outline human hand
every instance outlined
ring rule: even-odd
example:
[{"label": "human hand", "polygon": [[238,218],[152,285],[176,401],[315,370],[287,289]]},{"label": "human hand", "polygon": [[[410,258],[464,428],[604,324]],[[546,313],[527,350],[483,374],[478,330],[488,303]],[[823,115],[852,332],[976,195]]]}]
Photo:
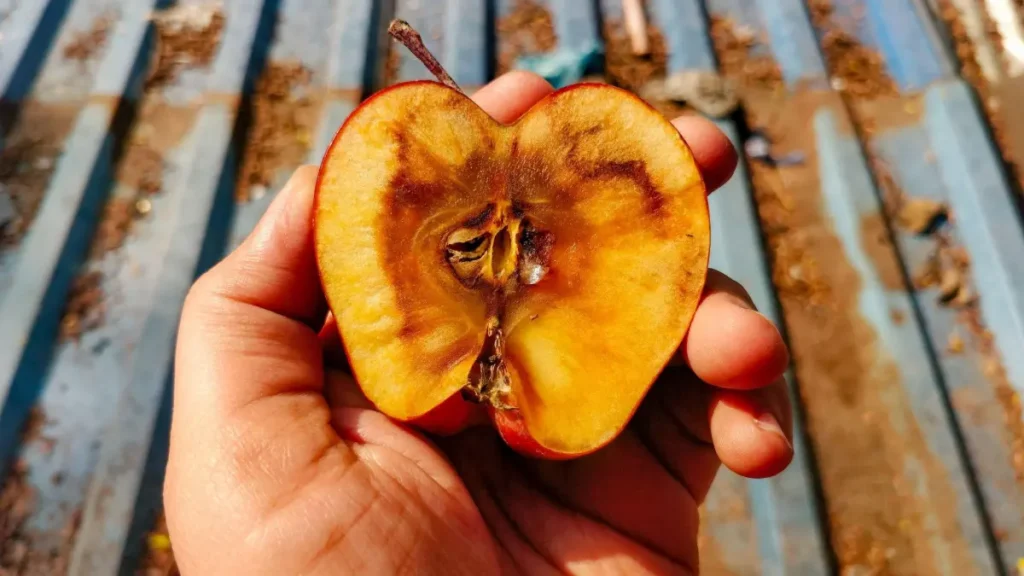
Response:
[{"label": "human hand", "polygon": [[[303,167],[292,178],[249,237],[238,249],[199,279],[187,297],[179,332],[170,454],[165,485],[165,509],[178,566],[183,574],[481,574],[697,573],[698,510],[721,463],[749,478],[771,476],[783,470],[792,458],[791,412],[781,377],[789,358],[778,330],[753,307],[742,287],[716,270],[710,272],[704,294],[677,359],[653,387],[628,427],[606,449],[568,462],[529,460],[512,453],[489,427],[476,427],[451,437],[430,439],[375,412],[345,370],[336,329],[329,323],[315,263],[311,219],[316,168]],[[730,143],[712,123],[695,116],[673,122],[691,147],[710,191],[729,179],[737,160]],[[540,77],[516,71],[496,80],[472,97],[499,121],[511,122],[552,90]]]}]

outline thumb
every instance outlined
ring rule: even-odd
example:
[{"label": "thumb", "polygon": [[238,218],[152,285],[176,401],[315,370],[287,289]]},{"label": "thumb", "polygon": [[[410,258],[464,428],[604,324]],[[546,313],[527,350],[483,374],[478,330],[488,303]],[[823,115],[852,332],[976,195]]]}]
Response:
[{"label": "thumb", "polygon": [[316,174],[315,167],[299,168],[242,245],[197,280],[186,299],[179,328],[176,357],[173,430],[185,428],[200,435],[220,425],[230,414],[263,398],[305,392],[321,393],[323,382],[321,351],[314,326],[322,323],[324,306],[316,268],[311,221]]}]

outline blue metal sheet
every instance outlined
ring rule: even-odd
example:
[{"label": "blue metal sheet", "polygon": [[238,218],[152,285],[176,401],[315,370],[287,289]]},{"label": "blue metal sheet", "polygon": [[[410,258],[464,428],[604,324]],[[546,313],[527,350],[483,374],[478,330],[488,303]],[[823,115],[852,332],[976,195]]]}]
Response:
[{"label": "blue metal sheet", "polygon": [[[404,19],[420,32],[428,49],[434,54],[456,82],[465,90],[469,91],[484,84],[488,73],[487,5],[485,0],[447,0],[427,3],[418,1],[398,0],[396,7],[396,17]],[[399,51],[400,65],[397,81],[405,81],[421,79],[435,79],[417,58],[400,44],[392,42],[391,50]]]},{"label": "blue metal sheet", "polygon": [[707,21],[700,0],[651,0],[650,9],[653,18],[661,27],[666,36],[666,41],[669,53],[668,58],[668,69],[673,72],[689,70],[714,70],[716,65],[710,38],[707,32]]},{"label": "blue metal sheet", "polygon": [[601,43],[594,3],[588,0],[546,0],[552,15],[559,48],[567,48],[574,51],[583,52],[590,46]]},{"label": "blue metal sheet", "polygon": [[[0,457],[0,463],[6,466],[16,441],[17,433],[36,394],[34,387],[45,374],[68,288],[78,264],[84,255],[110,176],[113,142],[112,125],[115,114],[115,101],[110,98],[127,92],[131,87],[126,82],[115,95],[102,90],[93,94],[94,101],[85,107],[66,142],[66,151],[56,162],[56,166],[35,221],[17,249],[18,253],[12,263],[11,284],[4,290],[0,304]],[[134,4],[126,8],[128,14],[118,25],[117,43],[110,52],[112,57],[124,63],[128,69],[138,71],[142,58],[139,50],[148,26],[148,5]],[[120,55],[122,49],[137,58],[124,60]]]},{"label": "blue metal sheet", "polygon": [[13,2],[0,12],[0,100],[19,100],[29,93],[34,78],[45,57],[66,13],[71,0],[38,0],[23,2]]},{"label": "blue metal sheet", "polygon": [[[138,266],[129,271],[124,261],[145,262],[160,251],[162,237],[153,238],[143,221],[137,228],[143,233],[129,240],[121,259],[109,258],[98,264],[105,277],[104,293],[114,296],[106,303],[107,323],[95,332],[84,335],[80,341],[59,343],[47,368],[45,353],[53,341],[41,340],[37,371],[27,376],[4,416],[3,429],[16,428],[37,394],[36,406],[47,420],[43,432],[45,439],[18,446],[18,457],[28,464],[27,480],[40,497],[23,531],[32,539],[33,551],[45,554],[60,549],[66,539],[65,530],[82,504],[96,458],[100,434],[113,414],[114,405],[110,400],[118,395],[125,382],[124,369],[137,340],[140,314],[148,306],[154,282],[152,268]],[[79,158],[99,146],[106,146],[103,135],[111,129],[107,109],[123,90],[131,94],[144,73],[146,37],[150,5],[124,0],[120,6],[109,1],[77,2],[72,9],[59,45],[64,44],[68,30],[77,33],[91,28],[95,17],[117,14],[106,54],[92,63],[68,62],[51,58],[40,77],[35,92],[43,91],[50,86],[62,86],[61,98],[75,99],[89,95],[89,88],[81,89],[80,69],[87,72],[102,69],[107,76],[97,79],[90,94],[95,104],[86,108],[81,117],[80,132],[93,137],[68,141],[68,158]],[[97,210],[79,213],[74,226],[93,225]],[[57,274],[67,275],[75,272],[74,262],[59,263]],[[110,183],[108,174],[89,184],[105,192]],[[56,177],[52,186],[64,196],[75,193],[74,188],[60,188]],[[63,301],[56,301],[48,315],[60,314]],[[159,211],[164,198],[156,197],[153,203]],[[76,240],[77,245],[88,246],[88,238]],[[120,90],[109,78],[121,78]],[[169,169],[174,172],[174,158],[168,158]],[[39,227],[46,227],[49,222],[40,218]],[[4,443],[6,453],[14,446]]]},{"label": "blue metal sheet", "polygon": [[793,87],[804,81],[809,81],[813,84],[807,87],[820,88],[828,76],[804,7],[799,0],[758,0],[757,5],[767,32],[772,51],[782,70],[785,82],[788,86]]},{"label": "blue metal sheet", "polygon": [[[794,414],[794,461],[785,472],[773,479],[752,481],[748,483],[754,520],[758,528],[760,557],[764,574],[822,574],[827,572],[828,560],[827,546],[814,487],[814,475],[805,438],[805,430],[800,414],[797,410]],[[758,309],[778,325],[782,323],[759,235],[760,227],[746,170],[741,164],[734,177],[710,197],[712,224],[712,245],[711,266],[728,274],[746,288]],[[736,145],[740,144],[735,128],[728,123],[722,122],[718,124]],[[792,402],[799,397],[791,374],[787,373],[786,378]],[[715,500],[717,487],[709,494],[709,506]],[[742,547],[744,541],[737,541],[731,546]]]},{"label": "blue metal sheet", "polygon": [[[955,510],[959,532],[973,557],[970,563],[987,574],[995,570],[983,518],[975,504],[969,472],[960,458],[954,424],[944,405],[942,390],[931,367],[928,345],[917,322],[900,322],[893,318],[892,310],[909,312],[913,306],[910,295],[905,291],[888,289],[864,247],[862,221],[878,216],[881,210],[858,140],[841,134],[832,111],[824,110],[815,113],[814,124],[822,190],[832,222],[850,261],[857,271],[861,282],[859,312],[871,325],[880,340],[881,348],[896,362],[905,398],[884,398],[892,426],[901,434],[910,434],[915,427],[920,430],[930,458],[941,463],[943,476],[958,497],[956,502],[943,502],[944,506]],[[930,485],[924,480],[932,471],[922,455],[909,451],[904,455],[902,476],[910,481],[917,497],[926,502],[937,502],[942,496],[929,492]],[[953,576],[954,563],[948,534],[931,533],[930,552],[938,569]],[[939,509],[923,510],[922,526],[942,526]],[[903,402],[908,402],[913,420],[904,419]]]},{"label": "blue metal sheet", "polygon": [[[302,64],[311,74],[309,84],[292,89],[301,93],[292,96],[308,98],[312,103],[324,99],[323,108],[329,109],[340,98],[357,99],[365,58],[352,58],[351,54],[363,55],[370,26],[371,0],[348,1],[335,4],[330,0],[306,0],[300,3],[291,0],[282,4],[269,57],[270,64],[281,62]],[[235,249],[249,234],[297,166],[279,166],[268,186],[250,190],[250,199],[236,205],[227,249]],[[318,120],[315,133],[311,135],[311,149],[314,153],[307,160],[317,165],[324,154],[316,150],[324,122]],[[348,31],[361,35],[361,41],[352,52],[340,42]],[[332,22],[331,32],[326,50],[320,33],[324,22]],[[357,87],[344,93],[334,78],[354,77],[348,85]],[[331,137],[340,125],[328,129]]]},{"label": "blue metal sheet", "polygon": [[486,83],[490,74],[490,64],[493,54],[490,44],[488,19],[493,17],[488,8],[488,0],[446,0],[443,31],[442,54],[441,62],[457,83],[464,89],[469,91]]},{"label": "blue metal sheet", "polygon": [[[867,135],[867,146],[887,167],[901,191],[910,198],[927,198],[949,203],[954,216],[948,232],[956,244],[965,247],[971,260],[970,287],[977,292],[984,326],[991,331],[1010,385],[1019,392],[1024,390],[1024,358],[1017,351],[1024,350],[1024,295],[1019,288],[1024,282],[1024,237],[1013,196],[994,144],[990,141],[974,98],[960,80],[951,80],[953,66],[924,7],[915,0],[877,2],[865,0],[860,8],[866,15],[871,32],[860,37],[879,40],[874,44],[895,76],[902,97],[882,104],[855,103],[860,113],[870,119],[902,114],[911,119],[923,107],[922,117],[897,126],[874,122],[876,129]],[[991,361],[970,344],[962,352],[950,353],[947,345],[952,335],[970,343],[970,329],[957,320],[958,312],[937,304],[935,289],[918,292],[916,302],[954,414],[985,508],[991,534],[999,534],[994,543],[1007,570],[1024,554],[1024,483],[1015,480],[1013,445],[997,396],[997,386],[987,366]],[[906,269],[913,273],[926,263],[936,243],[898,229],[895,240]],[[853,33],[851,21],[837,18],[836,23]],[[857,12],[856,2],[846,2],[849,12]]]},{"label": "blue metal sheet", "polygon": [[[991,331],[1009,383],[1019,395],[1024,394],[1024,293],[1024,236],[994,145],[987,139],[980,116],[968,88],[960,80],[929,87],[925,100],[925,126],[930,145],[937,158],[939,185],[932,190],[943,192],[955,217],[955,236],[970,254],[974,288],[977,292],[983,323]],[[1006,436],[1007,427],[985,359],[977,357],[962,359],[942,355],[944,369],[951,373],[947,381],[994,528],[1004,564],[1010,569],[1024,554],[1024,482],[1014,477],[1012,440]],[[935,340],[942,338],[941,330],[952,333],[955,321],[949,311],[935,310],[934,297],[928,293],[928,301],[933,309],[928,321],[935,323]],[[908,182],[903,185],[925,193],[925,188]]]},{"label": "blue metal sheet", "polygon": [[277,7],[274,0],[233,0],[224,4],[225,28],[219,51],[207,78],[206,90],[215,97],[201,109],[185,148],[189,156],[186,169],[169,195],[161,217],[174,230],[156,273],[158,280],[150,307],[142,313],[141,335],[127,368],[127,378],[112,419],[102,437],[99,456],[82,511],[81,529],[75,544],[69,575],[115,574],[129,543],[129,532],[159,412],[171,372],[173,345],[180,309],[192,281],[209,256],[210,242],[223,234],[223,222],[215,217],[231,199],[234,160],[230,149],[237,113],[233,99],[215,98],[238,94],[252,78],[257,42],[267,42]]}]

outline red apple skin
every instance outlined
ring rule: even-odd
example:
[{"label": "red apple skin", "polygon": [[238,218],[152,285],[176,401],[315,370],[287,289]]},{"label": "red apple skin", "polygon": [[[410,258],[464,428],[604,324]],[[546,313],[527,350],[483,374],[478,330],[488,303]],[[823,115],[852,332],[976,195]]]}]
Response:
[{"label": "red apple skin", "polygon": [[[554,451],[542,446],[530,435],[518,410],[498,410],[490,406],[486,407],[466,401],[460,391],[425,414],[403,422],[418,429],[440,436],[451,436],[474,426],[485,424],[489,421],[502,439],[512,450],[525,457],[556,461],[570,460],[591,454],[605,447],[620,434],[620,429],[608,441],[578,453],[567,453]],[[355,109],[337,131],[321,162],[316,182],[314,201],[313,226],[316,230],[321,196],[319,192],[325,173],[325,167],[349,122],[355,115]],[[417,80],[392,85],[373,94],[358,105],[357,110],[368,105],[378,98],[399,87],[418,84],[441,84],[432,80]],[[609,86],[598,82],[581,82],[557,90],[548,97],[584,87]],[[627,93],[652,111],[657,110],[635,94]],[[322,283],[325,281],[323,269],[318,266],[318,274]],[[343,338],[342,345],[347,358],[350,352]],[[353,374],[359,386],[360,378],[353,367]],[[702,292],[706,274],[698,292]],[[705,196],[705,211],[709,207]],[[633,414],[639,407],[639,403],[633,409]]]},{"label": "red apple skin", "polygon": [[462,398],[461,392],[451,396],[444,402],[420,417],[410,420],[408,424],[425,431],[440,436],[451,436],[475,425],[487,424],[488,420],[480,405],[469,402]]},{"label": "red apple skin", "polygon": [[557,452],[544,448],[530,436],[518,411],[510,410],[498,410],[491,408],[488,412],[493,425],[503,440],[512,450],[526,457],[539,459],[560,461],[575,458],[586,454],[569,454]]}]

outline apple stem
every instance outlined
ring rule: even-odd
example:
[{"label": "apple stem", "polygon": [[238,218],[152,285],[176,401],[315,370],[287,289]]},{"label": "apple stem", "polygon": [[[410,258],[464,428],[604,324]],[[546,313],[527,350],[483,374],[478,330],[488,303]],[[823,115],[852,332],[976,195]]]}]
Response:
[{"label": "apple stem", "polygon": [[393,19],[389,26],[388,32],[393,38],[399,41],[416,56],[437,79],[443,84],[460,92],[462,90],[425,45],[420,34],[406,21],[399,19]]}]

